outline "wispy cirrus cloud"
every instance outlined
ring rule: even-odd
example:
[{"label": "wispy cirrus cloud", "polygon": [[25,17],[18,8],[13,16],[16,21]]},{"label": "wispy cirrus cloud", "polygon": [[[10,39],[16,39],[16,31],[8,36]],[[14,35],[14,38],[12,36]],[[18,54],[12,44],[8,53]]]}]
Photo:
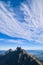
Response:
[{"label": "wispy cirrus cloud", "polygon": [[[42,0],[38,1],[40,0],[34,0],[36,1],[32,0],[31,10],[30,11],[29,4],[28,5],[24,3],[22,3],[20,8],[24,13],[24,19],[26,23],[24,25],[25,29],[29,30],[27,31],[30,32],[32,40],[35,40],[36,42],[43,43],[43,14],[42,16],[43,12],[43,7],[42,9],[43,5],[42,3],[43,1]],[[29,38],[29,33],[28,36]]]},{"label": "wispy cirrus cloud", "polygon": [[[0,2],[0,5],[1,7],[0,7],[0,15],[2,15],[0,16],[0,34],[1,35],[0,38],[4,38],[3,40],[7,39],[10,43],[11,39],[14,39],[12,40],[15,43],[16,42],[17,43],[18,42],[18,43],[21,43],[25,41],[25,39],[23,39],[24,38],[23,35],[25,31],[24,31],[24,29],[22,28],[22,26],[19,25],[19,23],[18,23],[18,19],[16,19],[13,16],[12,12],[11,12],[6,8],[6,4],[2,2]],[[12,38],[10,38],[8,36],[11,36]],[[15,40],[16,38],[20,40]],[[4,34],[1,34],[1,33],[4,33]],[[13,12],[15,14],[16,17],[16,14]],[[5,36],[4,34],[6,34]],[[3,35],[4,35],[4,36]],[[6,36],[7,35],[7,36]]]},{"label": "wispy cirrus cloud", "polygon": [[[15,9],[13,10],[13,8],[10,8],[10,4],[8,8],[7,4],[3,2],[0,2],[0,32],[12,37],[22,38],[25,39],[24,41],[21,41],[22,39],[19,39],[19,41],[18,40],[16,40],[16,44],[18,41],[19,43],[24,43],[25,40],[27,40],[27,41],[34,41],[38,43],[43,43],[43,16],[42,13],[43,13],[42,5],[43,6],[42,0],[40,0],[40,1],[39,0],[35,0],[36,1],[32,0],[32,3],[30,7],[31,7],[31,9],[29,7],[30,4],[27,4],[27,3],[21,3],[21,5],[18,12],[20,13],[22,12],[21,16],[18,16],[18,14],[17,13],[15,13]],[[24,16],[24,18],[21,18],[22,15]],[[23,22],[21,22],[21,19],[24,19],[22,20]],[[11,39],[8,40],[9,41],[10,40],[11,41]],[[15,41],[14,39],[13,41]],[[38,1],[39,1],[39,2]],[[37,6],[36,6],[37,5]],[[19,42],[20,41],[20,42]]]},{"label": "wispy cirrus cloud", "polygon": [[[18,20],[13,17],[12,12],[8,11],[7,8],[6,9],[3,3],[0,4],[2,9],[0,11],[1,16],[0,17],[1,18],[0,23],[0,28],[3,33],[7,33],[8,34],[13,36],[17,34],[15,33],[20,34],[18,33],[22,34],[23,30],[24,31],[21,27],[18,22]],[[20,30],[21,28],[21,32]],[[10,33],[11,34],[9,34],[9,33]]]}]

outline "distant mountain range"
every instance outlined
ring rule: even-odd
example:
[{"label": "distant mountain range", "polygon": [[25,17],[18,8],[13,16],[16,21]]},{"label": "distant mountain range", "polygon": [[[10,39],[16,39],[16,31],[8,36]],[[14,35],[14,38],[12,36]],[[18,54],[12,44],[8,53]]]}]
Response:
[{"label": "distant mountain range", "polygon": [[10,49],[2,54],[0,54],[0,65],[42,65],[42,63],[35,57],[31,54],[26,52],[23,48],[22,50],[21,47],[17,47],[16,50],[12,51],[14,50]]},{"label": "distant mountain range", "polygon": [[42,62],[43,62],[43,50],[27,50],[28,53],[30,53],[36,57]]}]

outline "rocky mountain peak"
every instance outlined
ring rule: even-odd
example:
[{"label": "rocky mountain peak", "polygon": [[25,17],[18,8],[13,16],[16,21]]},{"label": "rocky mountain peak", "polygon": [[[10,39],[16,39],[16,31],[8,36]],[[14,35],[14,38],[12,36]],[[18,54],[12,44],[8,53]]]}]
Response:
[{"label": "rocky mountain peak", "polygon": [[0,56],[0,65],[42,65],[40,61],[35,57],[31,54],[31,55],[25,51],[25,50],[20,47],[17,47],[15,51],[10,50],[12,49],[8,50],[10,52],[2,56]]}]

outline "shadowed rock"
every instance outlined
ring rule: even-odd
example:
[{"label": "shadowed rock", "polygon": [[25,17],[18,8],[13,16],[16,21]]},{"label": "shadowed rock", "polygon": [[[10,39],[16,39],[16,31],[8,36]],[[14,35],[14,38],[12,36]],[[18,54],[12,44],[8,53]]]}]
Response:
[{"label": "shadowed rock", "polygon": [[42,65],[40,61],[30,54],[29,54],[24,50],[20,48],[22,47],[17,47],[15,51],[12,51],[11,49],[8,51],[6,52],[9,52],[4,55],[0,56],[0,65]]}]

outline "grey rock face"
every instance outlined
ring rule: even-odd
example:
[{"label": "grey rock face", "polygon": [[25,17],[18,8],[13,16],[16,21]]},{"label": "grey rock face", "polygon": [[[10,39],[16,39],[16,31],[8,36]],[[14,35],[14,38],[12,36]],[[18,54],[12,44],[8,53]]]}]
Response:
[{"label": "grey rock face", "polygon": [[15,51],[13,51],[10,49],[9,53],[6,54],[2,56],[0,56],[0,65],[42,65],[40,61],[30,54],[29,54],[24,50],[20,48],[22,47],[17,47]]}]

